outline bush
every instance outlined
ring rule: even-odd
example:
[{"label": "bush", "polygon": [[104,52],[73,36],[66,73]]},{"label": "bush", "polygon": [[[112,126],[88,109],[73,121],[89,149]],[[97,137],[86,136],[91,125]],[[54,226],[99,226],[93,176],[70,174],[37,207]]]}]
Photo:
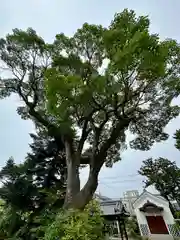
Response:
[{"label": "bush", "polygon": [[128,217],[130,218],[126,219],[126,225],[129,237],[133,239],[137,239],[138,240],[142,239],[142,236],[141,238],[139,228],[136,217]]},{"label": "bush", "polygon": [[103,238],[103,227],[104,225],[102,217],[101,219],[101,214],[100,209],[96,201],[92,201],[84,210],[85,211],[73,210],[63,211],[58,214],[55,220],[47,229],[44,239],[47,240],[57,240],[55,239],[68,240],[76,239],[81,240],[102,240]]}]

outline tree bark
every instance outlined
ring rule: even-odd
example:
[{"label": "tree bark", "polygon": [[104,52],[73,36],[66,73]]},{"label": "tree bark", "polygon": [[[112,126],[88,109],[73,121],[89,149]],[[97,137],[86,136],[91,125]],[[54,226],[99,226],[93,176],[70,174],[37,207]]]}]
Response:
[{"label": "tree bark", "polygon": [[80,186],[79,171],[78,167],[73,164],[73,162],[72,162],[68,164],[67,169],[67,179],[66,194],[64,207],[69,207],[73,206],[74,199],[76,195],[80,190]]},{"label": "tree bark", "polygon": [[87,181],[83,188],[80,191],[80,183],[79,174],[78,170],[80,166],[81,156],[80,158],[79,154],[73,152],[72,146],[73,145],[68,142],[65,143],[66,153],[66,160],[68,172],[67,185],[66,195],[65,202],[65,207],[71,207],[77,209],[84,209],[84,208],[89,201],[91,201],[96,190],[98,185],[98,175],[105,161],[107,154],[108,149],[116,142],[117,138],[122,130],[124,130],[129,124],[130,120],[128,119],[123,119],[121,122],[117,123],[117,124],[113,129],[109,137],[102,146],[100,150],[97,154],[91,156],[89,165],[90,167],[89,176]]},{"label": "tree bark", "polygon": [[94,169],[90,169],[89,176],[87,181],[83,188],[77,194],[74,199],[73,203],[73,207],[76,209],[84,209],[84,208],[88,202],[89,203],[91,201],[97,188],[98,184],[98,175],[99,171],[97,171]]},{"label": "tree bark", "polygon": [[66,194],[64,206],[65,208],[72,207],[73,207],[74,198],[80,190],[80,182],[79,173],[80,159],[78,159],[75,153],[74,154],[72,143],[68,141],[65,141],[66,158],[67,172],[67,179]]}]

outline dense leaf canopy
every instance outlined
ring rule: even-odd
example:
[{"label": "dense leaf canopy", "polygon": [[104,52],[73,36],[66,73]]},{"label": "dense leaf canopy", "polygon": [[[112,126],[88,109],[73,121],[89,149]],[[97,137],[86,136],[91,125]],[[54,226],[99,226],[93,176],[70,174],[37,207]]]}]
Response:
[{"label": "dense leaf canopy", "polygon": [[[100,25],[90,25],[86,23],[72,37],[68,37],[63,34],[58,34],[53,44],[48,44],[32,29],[24,30],[14,29],[12,34],[7,35],[6,39],[0,39],[0,55],[3,62],[3,67],[9,71],[11,78],[1,79],[1,96],[5,97],[13,93],[17,93],[26,105],[18,107],[18,111],[24,119],[29,117],[35,121],[36,125],[46,127],[50,135],[61,141],[60,135],[74,131],[79,135],[77,128],[82,131],[81,141],[79,136],[79,151],[87,140],[94,152],[102,150],[106,155],[106,161],[110,165],[119,159],[119,150],[124,147],[125,133],[128,128],[136,137],[129,145],[134,148],[144,150],[149,149],[155,141],[165,140],[168,136],[163,131],[164,126],[175,116],[179,114],[179,109],[169,105],[169,92],[164,88],[174,79],[179,79],[177,56],[179,52],[179,45],[173,40],[160,41],[158,35],[149,33],[149,21],[147,17],[137,17],[133,11],[124,10],[122,13],[116,14],[109,27],[105,28]],[[44,72],[46,80],[48,102],[44,93]],[[114,132],[119,132],[116,137]]]},{"label": "dense leaf canopy", "polygon": [[125,10],[124,12],[115,15],[114,19],[108,28],[104,28],[100,26],[84,24],[82,28],[77,30],[73,37],[68,37],[63,34],[57,35],[54,43],[56,47],[56,51],[53,55],[53,66],[46,71],[46,78],[48,105],[49,112],[54,115],[63,133],[68,135],[83,133],[79,139],[79,147],[81,151],[83,141],[87,141],[90,145],[90,149],[102,156],[105,152],[107,162],[110,163],[119,159],[119,152],[124,146],[126,131],[127,129],[135,135],[135,139],[130,142],[130,146],[136,149],[147,150],[152,146],[155,141],[167,140],[168,135],[162,131],[171,119],[179,114],[179,108],[175,106],[170,105],[169,91],[167,91],[165,86],[172,78],[179,77],[174,68],[173,60],[179,49],[179,47],[174,40],[160,41],[158,35],[149,34],[149,20],[145,17],[136,17],[134,12]]}]

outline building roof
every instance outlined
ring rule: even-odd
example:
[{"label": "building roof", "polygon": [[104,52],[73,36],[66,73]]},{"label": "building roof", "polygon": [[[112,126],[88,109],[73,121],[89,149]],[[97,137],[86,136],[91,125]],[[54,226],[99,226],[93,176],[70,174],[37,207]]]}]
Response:
[{"label": "building roof", "polygon": [[95,199],[97,199],[101,201],[106,201],[113,200],[111,198],[104,196],[100,194],[95,193],[94,195]]},{"label": "building roof", "polygon": [[103,201],[101,202],[100,203],[101,210],[104,216],[113,215],[121,215],[126,213],[126,212],[122,203],[119,199],[118,201],[116,200],[111,200],[107,201]]},{"label": "building roof", "polygon": [[150,210],[155,209],[159,211],[163,211],[163,207],[158,206],[155,204],[149,201],[148,201],[140,208],[138,209],[143,212],[148,212]]},{"label": "building roof", "polygon": [[147,199],[148,200],[156,204],[157,205],[164,205],[164,204],[169,206],[169,204],[165,199],[160,196],[158,196],[147,191],[145,191],[134,201],[133,206],[135,208],[137,208],[140,204],[141,206],[141,203]]},{"label": "building roof", "polygon": [[98,200],[100,204],[100,206],[102,213],[103,216],[118,215],[119,215],[126,212],[123,205],[122,201],[120,199],[116,200],[118,199],[112,199],[108,197],[104,196],[103,196],[100,194],[94,194],[94,198]]}]

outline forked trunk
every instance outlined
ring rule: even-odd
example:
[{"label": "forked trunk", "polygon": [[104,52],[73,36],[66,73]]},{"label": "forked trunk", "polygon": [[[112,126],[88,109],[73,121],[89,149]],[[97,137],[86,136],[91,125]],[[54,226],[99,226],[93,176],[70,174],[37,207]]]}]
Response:
[{"label": "forked trunk", "polygon": [[74,200],[73,204],[74,208],[79,209],[84,209],[84,208],[92,199],[97,188],[98,184],[98,171],[97,174],[94,170],[90,170],[88,179],[85,185],[84,186],[75,197]]},{"label": "forked trunk", "polygon": [[84,187],[80,190],[80,180],[79,176],[80,158],[79,154],[75,152],[74,151],[72,146],[73,146],[72,142],[70,141],[65,142],[66,154],[66,162],[68,171],[67,184],[65,203],[65,207],[71,207],[77,209],[83,209],[89,202],[93,197],[98,185],[98,175],[102,166],[103,166],[105,160],[107,156],[107,152],[110,147],[114,144],[115,144],[118,136],[119,136],[121,130],[123,135],[124,133],[124,128],[126,128],[129,124],[130,120],[129,119],[125,119],[122,121],[118,122],[116,126],[112,131],[109,138],[104,143],[98,153],[99,154],[92,154],[90,161],[90,167],[89,176],[87,181]]},{"label": "forked trunk", "polygon": [[67,208],[84,209],[85,206],[91,201],[96,190],[98,185],[98,173],[92,170],[90,170],[88,179],[84,187],[80,190],[80,183],[79,172],[77,168],[70,164],[68,167],[68,173],[67,182],[66,195],[64,207]]}]

